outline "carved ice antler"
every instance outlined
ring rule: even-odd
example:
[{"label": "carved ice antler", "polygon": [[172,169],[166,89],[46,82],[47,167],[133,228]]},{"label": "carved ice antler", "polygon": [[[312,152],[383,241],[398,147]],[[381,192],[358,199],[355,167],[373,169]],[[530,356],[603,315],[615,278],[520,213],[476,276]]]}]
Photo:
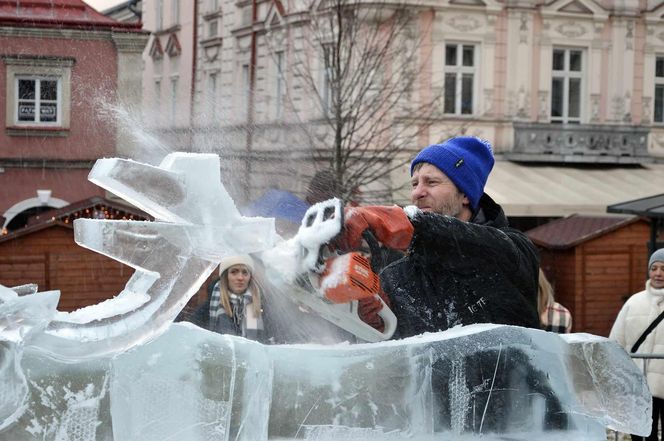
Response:
[{"label": "carved ice antler", "polygon": [[272,247],[275,237],[274,218],[244,218],[221,183],[219,156],[211,154],[173,153],[167,156],[158,167],[119,158],[98,160],[89,176],[90,181],[110,191],[154,216],[156,222],[79,219],[74,222],[76,242],[81,245],[137,269],[123,291],[115,298],[68,314],[60,312],[34,344],[60,358],[84,358],[120,352],[160,335],[164,331],[204,282],[224,255],[257,252]]}]

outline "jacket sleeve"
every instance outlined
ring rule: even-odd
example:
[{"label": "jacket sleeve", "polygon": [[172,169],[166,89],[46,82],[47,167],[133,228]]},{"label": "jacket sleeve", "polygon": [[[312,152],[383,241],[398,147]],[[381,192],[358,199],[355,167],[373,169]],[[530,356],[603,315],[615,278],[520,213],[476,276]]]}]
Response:
[{"label": "jacket sleeve", "polygon": [[455,272],[468,273],[497,268],[513,282],[532,305],[537,310],[537,279],[539,264],[539,256],[536,248],[526,235],[517,230],[508,227],[500,228],[461,221],[453,217],[427,213],[421,213],[412,219],[415,231],[410,251],[415,250],[425,262],[436,265],[441,269]]},{"label": "jacket sleeve", "polygon": [[625,326],[626,319],[628,315],[629,309],[629,305],[625,304],[620,310],[612,327],[609,335],[609,339],[616,341],[619,345],[628,350],[625,332],[626,329]]}]

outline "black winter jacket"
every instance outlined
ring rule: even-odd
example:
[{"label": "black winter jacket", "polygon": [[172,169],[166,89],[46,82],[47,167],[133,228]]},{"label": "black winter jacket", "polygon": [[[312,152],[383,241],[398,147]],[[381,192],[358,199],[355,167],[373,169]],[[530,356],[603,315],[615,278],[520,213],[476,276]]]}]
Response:
[{"label": "black winter jacket", "polygon": [[459,325],[468,325],[478,323],[493,323],[538,328],[537,299],[539,258],[536,248],[523,233],[508,227],[507,220],[501,207],[485,194],[480,202],[478,211],[469,223],[452,217],[429,213],[420,213],[412,219],[414,234],[407,255],[384,268],[380,274],[382,286],[392,301],[392,308],[398,320],[395,338],[403,338],[427,332],[437,332]]}]

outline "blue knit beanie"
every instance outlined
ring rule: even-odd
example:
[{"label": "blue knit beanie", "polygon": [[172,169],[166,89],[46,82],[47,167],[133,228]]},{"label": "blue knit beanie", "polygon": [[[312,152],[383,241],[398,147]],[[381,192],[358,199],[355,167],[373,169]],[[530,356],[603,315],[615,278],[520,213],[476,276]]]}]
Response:
[{"label": "blue knit beanie", "polygon": [[431,145],[423,149],[412,161],[410,171],[412,177],[414,165],[422,162],[429,163],[437,167],[456,185],[459,190],[467,196],[474,210],[477,206],[484,192],[484,188],[489,174],[494,164],[494,159],[491,147],[488,142],[475,137],[457,137],[448,140],[444,143]]},{"label": "blue knit beanie", "polygon": [[648,270],[651,268],[654,262],[664,262],[664,248],[663,248],[656,250],[651,256],[649,260],[648,266]]}]

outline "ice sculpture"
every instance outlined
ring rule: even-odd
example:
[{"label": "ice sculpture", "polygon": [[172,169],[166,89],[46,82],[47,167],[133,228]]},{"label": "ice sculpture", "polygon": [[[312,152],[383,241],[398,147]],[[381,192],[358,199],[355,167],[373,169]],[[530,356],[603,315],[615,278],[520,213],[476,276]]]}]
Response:
[{"label": "ice sculpture", "polygon": [[235,440],[242,441],[303,439],[310,440],[436,440],[481,439],[597,441],[606,439],[605,426],[629,433],[646,434],[650,427],[650,394],[639,369],[618,345],[602,337],[580,334],[568,336],[509,326],[475,325],[398,341],[356,345],[264,345],[237,337],[214,334],[185,323],[176,323],[157,339],[112,358],[99,358],[68,365],[33,347],[25,355],[23,364],[30,386],[30,400],[27,412],[10,428],[0,432],[0,439],[19,441],[48,440],[89,441]]},{"label": "ice sculpture", "polygon": [[18,416],[25,411],[26,401],[28,390],[26,380],[21,367],[21,360],[24,345],[33,337],[43,331],[55,314],[59,296],[59,291],[52,291],[36,294],[37,285],[25,285],[11,289],[0,285],[0,431],[14,422]]},{"label": "ice sculpture", "polygon": [[79,219],[74,222],[75,238],[78,244],[108,256],[136,269],[124,290],[114,299],[71,313],[59,313],[33,344],[61,358],[81,359],[100,355],[117,353],[155,337],[165,330],[214,269],[221,258],[228,254],[257,252],[272,247],[276,236],[273,219],[242,217],[221,182],[219,156],[211,154],[172,153],[166,156],[158,167],[123,159],[99,159],[89,175],[90,180],[154,216],[155,222],[111,220]]},{"label": "ice sculpture", "polygon": [[92,181],[154,215],[156,222],[76,220],[75,237],[80,244],[137,269],[123,292],[113,299],[72,313],[56,312],[58,292],[37,293],[37,287],[0,288],[0,440],[23,441],[244,440],[248,441],[298,439],[319,440],[388,440],[481,439],[604,440],[604,427],[644,435],[650,430],[650,396],[642,373],[618,345],[600,337],[578,334],[566,336],[508,326],[478,325],[398,341],[356,345],[263,345],[240,338],[214,334],[187,324],[170,324],[225,254],[271,250],[276,237],[272,219],[241,217],[220,181],[218,156],[177,153],[167,156],[158,167],[120,159],[99,160],[89,176]]}]

